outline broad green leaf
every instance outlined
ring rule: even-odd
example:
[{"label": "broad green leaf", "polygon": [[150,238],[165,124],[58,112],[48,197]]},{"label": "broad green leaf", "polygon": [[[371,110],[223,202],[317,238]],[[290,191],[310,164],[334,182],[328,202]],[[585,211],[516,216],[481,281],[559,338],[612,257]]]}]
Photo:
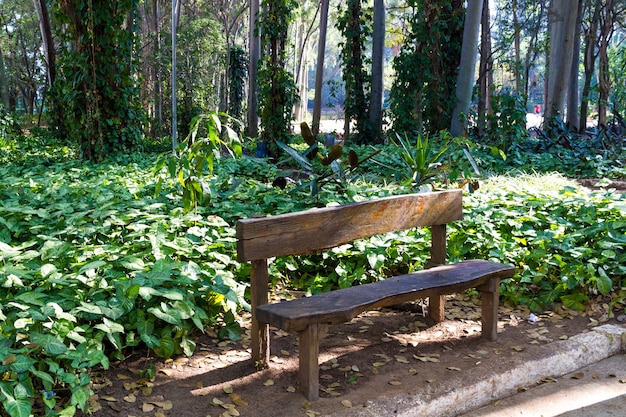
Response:
[{"label": "broad green leaf", "polygon": [[3,405],[10,417],[30,417],[32,408],[30,399],[17,399],[10,397],[3,401]]},{"label": "broad green leaf", "polygon": [[51,274],[57,271],[57,269],[55,265],[51,264],[48,263],[41,266],[40,271],[43,278],[45,278],[49,276]]},{"label": "broad green leaf", "polygon": [[158,318],[168,323],[176,325],[182,324],[181,323],[180,315],[178,311],[162,303],[161,308],[153,307],[148,309],[148,312],[152,314]]},{"label": "broad green leaf", "polygon": [[123,333],[124,331],[124,327],[120,324],[112,321],[105,317],[103,317],[103,323],[98,324],[94,326],[94,328],[99,329],[105,332],[110,334],[115,333]]},{"label": "broad green leaf", "polygon": [[100,268],[108,264],[107,263],[107,262],[100,260],[96,261],[94,261],[84,265],[80,268],[78,273],[81,274],[85,273],[86,271],[93,270]]},{"label": "broad green leaf", "polygon": [[36,361],[29,357],[22,355],[18,355],[15,361],[10,364],[10,368],[17,373],[23,373],[29,370],[29,369]]},{"label": "broad green leaf", "polygon": [[174,355],[176,349],[176,345],[174,340],[168,337],[164,337],[159,339],[159,346],[154,349],[157,354],[162,357],[168,358]]},{"label": "broad green leaf", "polygon": [[597,272],[598,272],[598,276],[596,280],[596,286],[598,290],[601,294],[606,295],[610,294],[613,289],[613,282],[602,267],[598,267]]},{"label": "broad green leaf", "polygon": [[59,355],[64,353],[67,351],[67,347],[59,340],[55,337],[50,335],[33,332],[31,335],[31,341],[38,344],[43,347],[48,354],[53,355]]}]

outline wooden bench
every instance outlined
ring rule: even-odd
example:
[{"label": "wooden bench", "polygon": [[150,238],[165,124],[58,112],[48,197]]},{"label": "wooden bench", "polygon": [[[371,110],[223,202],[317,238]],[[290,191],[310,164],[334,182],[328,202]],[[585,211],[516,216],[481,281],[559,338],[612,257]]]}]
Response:
[{"label": "wooden bench", "polygon": [[[239,220],[236,229],[238,258],[242,262],[251,262],[252,357],[258,367],[267,367],[269,362],[269,324],[284,330],[299,332],[299,388],[309,400],[317,400],[319,393],[319,368],[318,361],[320,333],[325,326],[349,321],[363,311],[424,298],[429,298],[429,315],[437,322],[444,321],[444,296],[476,287],[481,293],[482,337],[495,342],[497,335],[497,320],[500,279],[512,277],[515,268],[503,264],[481,260],[465,261],[446,265],[446,224],[462,218],[462,190],[451,190],[430,193],[395,196],[335,207],[330,207],[266,217]],[[383,281],[337,290],[298,299],[268,304],[268,281],[267,258],[316,253],[356,240],[379,234],[430,225],[432,233],[430,257],[426,270],[389,278]]]}]

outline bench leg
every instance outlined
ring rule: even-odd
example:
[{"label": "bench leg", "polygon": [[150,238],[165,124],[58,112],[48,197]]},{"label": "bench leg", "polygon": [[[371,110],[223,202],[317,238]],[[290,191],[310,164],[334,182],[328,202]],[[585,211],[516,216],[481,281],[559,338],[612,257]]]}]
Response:
[{"label": "bench leg", "polygon": [[482,320],[482,338],[492,341],[496,341],[497,337],[498,310],[499,302],[499,279],[493,277],[490,281],[476,288],[481,292],[481,298],[482,304],[481,308]]},{"label": "bench leg", "polygon": [[443,322],[445,318],[444,313],[445,295],[439,295],[437,296],[433,296],[429,297],[429,314],[432,319],[437,323]]},{"label": "bench leg", "polygon": [[320,336],[319,332],[320,324],[311,324],[303,331],[299,332],[299,383],[300,389],[306,398],[311,402],[319,398],[319,366],[318,362],[319,348],[319,340]]},{"label": "bench leg", "polygon": [[268,289],[267,291],[268,282],[267,261],[264,259],[252,262],[251,281],[251,306],[253,314],[251,328],[251,343],[252,359],[257,369],[266,369],[269,365],[270,349],[269,326],[258,321],[254,315],[254,309],[258,306],[268,303]]}]

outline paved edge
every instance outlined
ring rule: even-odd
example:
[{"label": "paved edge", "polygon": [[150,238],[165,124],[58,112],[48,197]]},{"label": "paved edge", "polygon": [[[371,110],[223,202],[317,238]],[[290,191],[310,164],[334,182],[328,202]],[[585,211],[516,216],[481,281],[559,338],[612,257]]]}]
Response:
[{"label": "paved edge", "polygon": [[398,410],[392,414],[399,417],[412,417],[418,415],[435,415],[441,417],[449,417],[468,412],[503,398],[516,394],[520,387],[531,386],[545,378],[557,378],[622,352],[626,351],[626,327],[610,324],[599,326],[588,332],[574,336],[566,340],[555,341],[545,346],[544,354],[534,360],[519,364],[514,368],[507,371],[482,377],[469,386],[455,386],[434,397],[420,398],[414,395],[404,394],[373,399],[367,408],[351,409],[336,416],[349,417],[386,417],[390,415],[390,410]]}]

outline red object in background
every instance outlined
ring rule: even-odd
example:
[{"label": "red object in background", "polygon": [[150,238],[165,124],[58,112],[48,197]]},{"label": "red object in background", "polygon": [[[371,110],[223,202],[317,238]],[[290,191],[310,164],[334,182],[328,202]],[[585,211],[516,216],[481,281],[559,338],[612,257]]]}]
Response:
[{"label": "red object in background", "polygon": [[541,106],[537,104],[534,109],[535,114],[539,114],[541,109],[540,107]]}]

